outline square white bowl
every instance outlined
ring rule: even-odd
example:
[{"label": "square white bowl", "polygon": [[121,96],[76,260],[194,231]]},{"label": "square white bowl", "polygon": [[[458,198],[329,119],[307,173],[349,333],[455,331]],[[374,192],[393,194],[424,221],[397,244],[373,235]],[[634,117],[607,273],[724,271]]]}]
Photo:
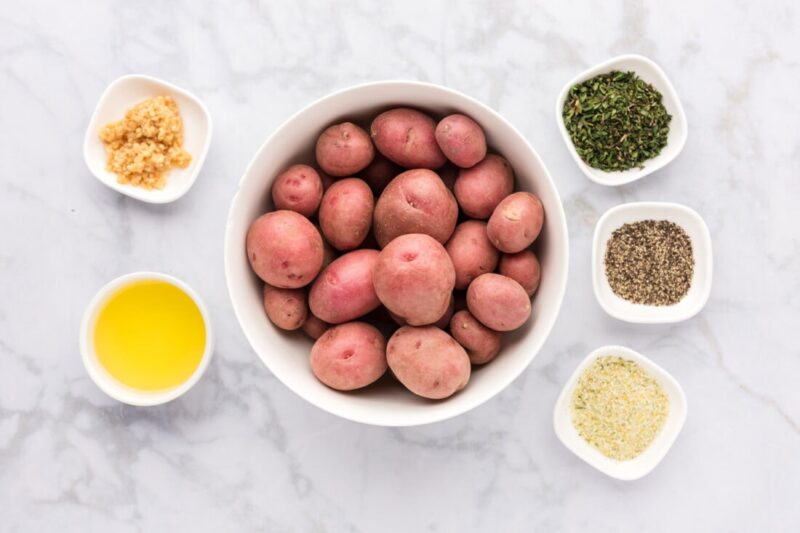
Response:
[{"label": "square white bowl", "polygon": [[[677,93],[662,69],[650,59],[639,55],[622,55],[604,62],[580,74],[566,84],[559,95],[556,105],[556,119],[563,139],[577,165],[589,179],[599,184],[610,186],[622,185],[639,179],[663,167],[673,160],[682,150],[686,143],[688,128],[685,114]],[[633,71],[643,80],[651,85],[662,94],[662,103],[672,118],[669,125],[667,144],[657,156],[644,162],[644,169],[635,168],[624,171],[607,172],[587,165],[581,158],[574,146],[563,120],[563,107],[571,87],[594,77],[612,71]]]},{"label": "square white bowl", "polygon": [[[554,410],[554,429],[557,436],[566,447],[580,458],[607,475],[620,480],[634,480],[642,477],[654,469],[666,455],[683,427],[687,414],[688,406],[685,394],[679,383],[664,369],[636,351],[623,346],[605,346],[595,350],[580,363],[568,380],[558,398]],[[620,461],[607,457],[581,437],[572,422],[571,398],[581,374],[597,359],[604,356],[616,356],[635,361],[651,376],[659,382],[668,397],[669,405],[669,414],[662,429],[648,448],[638,456],[630,460]]]},{"label": "square white bowl", "polygon": [[[91,118],[84,141],[84,155],[87,165],[94,176],[107,186],[121,193],[145,202],[154,203],[168,203],[179,199],[189,190],[196,180],[207,154],[212,133],[212,123],[210,115],[204,104],[192,94],[167,82],[146,75],[126,75],[112,82],[103,93]],[[167,173],[165,188],[149,190],[138,186],[117,183],[117,175],[106,170],[107,153],[99,137],[99,131],[105,124],[123,119],[127,110],[142,101],[160,95],[167,95],[172,97],[178,105],[184,126],[184,147],[193,158],[188,168],[173,168]]]},{"label": "square white bowl", "polygon": [[[610,315],[618,319],[634,323],[671,323],[686,320],[698,313],[705,306],[710,294],[712,281],[713,263],[712,243],[709,229],[698,213],[686,206],[674,203],[652,202],[636,202],[618,205],[605,212],[598,221],[595,227],[592,256],[592,270],[594,294],[601,307]],[[632,303],[615,294],[612,289],[605,274],[604,258],[608,242],[613,232],[624,224],[648,220],[668,220],[682,227],[691,239],[694,262],[693,275],[689,291],[677,304],[666,306],[655,306]]]}]

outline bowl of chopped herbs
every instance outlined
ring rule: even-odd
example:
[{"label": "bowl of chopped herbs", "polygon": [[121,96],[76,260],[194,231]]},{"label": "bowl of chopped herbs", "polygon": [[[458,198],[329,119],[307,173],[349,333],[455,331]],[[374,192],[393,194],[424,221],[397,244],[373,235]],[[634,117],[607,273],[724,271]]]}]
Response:
[{"label": "bowl of chopped herbs", "polygon": [[559,96],[556,107],[556,116],[562,136],[575,161],[587,177],[596,183],[612,186],[626,184],[641,178],[663,167],[675,158],[684,147],[688,130],[684,111],[676,92],[663,70],[651,60],[639,55],[624,55],[609,60],[584,72],[566,84]]}]

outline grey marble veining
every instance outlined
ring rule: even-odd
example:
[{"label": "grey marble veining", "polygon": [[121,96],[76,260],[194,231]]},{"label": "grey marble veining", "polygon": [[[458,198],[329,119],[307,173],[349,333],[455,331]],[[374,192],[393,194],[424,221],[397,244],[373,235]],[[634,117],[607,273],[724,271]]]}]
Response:
[{"label": "grey marble veining", "polygon": [[[800,113],[796,89],[800,74],[799,14],[795,2],[492,2],[211,2],[39,1],[5,0],[0,6],[0,504],[0,531],[575,531],[797,531],[800,527],[800,347],[800,240],[796,205],[800,195]],[[482,100],[506,116],[529,138],[555,177],[568,215],[571,238],[570,282],[559,322],[535,362],[506,392],[471,413],[438,425],[409,429],[380,429],[341,421],[305,403],[273,378],[247,346],[227,300],[222,263],[222,239],[227,208],[241,173],[264,138],[297,109],[332,90],[360,82],[389,78],[417,79],[448,85]],[[195,287],[211,307],[218,339],[216,357],[204,379],[183,398],[162,407],[140,409],[119,405],[102,394],[83,371],[76,343],[80,315],[95,290],[114,276],[142,268],[177,274]],[[551,427],[551,409],[562,384],[586,352],[606,343],[623,343],[643,352],[673,373],[685,388],[690,404],[687,424],[670,453],[653,473],[634,484],[613,481],[580,462],[556,440]],[[714,288],[706,310],[689,322],[664,326],[632,326],[607,317],[592,298],[590,274],[591,235],[595,221],[608,207],[630,200],[678,201],[699,210],[711,228],[715,249]],[[620,53],[642,52],[663,66],[681,97],[689,120],[689,143],[676,161],[649,178],[617,189],[589,183],[574,165],[557,132],[552,109],[560,87],[580,70]],[[133,72],[157,75],[196,92],[211,109],[216,130],[205,168],[191,193],[169,207],[145,205],[112,192],[89,175],[81,151],[84,129],[101,91],[117,76]]]}]

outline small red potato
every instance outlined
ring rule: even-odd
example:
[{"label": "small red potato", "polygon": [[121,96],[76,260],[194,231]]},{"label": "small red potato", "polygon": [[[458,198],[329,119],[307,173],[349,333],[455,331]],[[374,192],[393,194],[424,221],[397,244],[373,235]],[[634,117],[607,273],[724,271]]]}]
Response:
[{"label": "small red potato", "polygon": [[322,181],[318,173],[309,165],[297,164],[290,167],[278,176],[273,184],[271,193],[275,209],[284,209],[294,211],[304,216],[309,217],[313,216],[316,212],[322,199],[323,189]]},{"label": "small red potato", "polygon": [[429,235],[441,243],[445,243],[453,233],[458,217],[458,207],[455,199],[435,172],[424,169],[415,169],[404,172],[393,179],[381,194],[376,203],[374,214],[374,232],[380,246],[384,247],[395,238],[401,235],[413,233],[420,233]]},{"label": "small red potato", "polygon": [[373,160],[359,175],[370,187],[375,195],[379,195],[394,177],[403,172],[403,169],[388,159],[380,153],[376,153]]},{"label": "small red potato", "polygon": [[374,382],[384,374],[387,368],[385,352],[386,342],[382,334],[374,326],[361,322],[350,322],[329,328],[315,342],[311,351],[310,362],[313,373],[322,383],[336,390],[347,391],[362,388]]},{"label": "small red potato", "polygon": [[434,326],[419,327],[403,326],[394,333],[387,343],[387,362],[393,373],[403,385],[415,394],[428,399],[440,399],[447,398],[465,387],[469,380],[471,368],[469,358],[463,347],[445,332]]},{"label": "small red potato", "polygon": [[309,295],[309,304],[312,314],[328,323],[338,324],[350,321],[362,316],[377,308],[380,304],[373,285],[373,273],[379,254],[378,250],[362,249],[344,254],[326,267],[313,283]]},{"label": "small red potato", "polygon": [[374,156],[374,147],[367,132],[355,124],[347,122],[328,127],[319,137],[316,144],[316,158],[317,162],[324,172],[334,177],[352,176],[366,167],[372,160]]},{"label": "small red potato", "polygon": [[521,326],[529,317],[531,313],[531,305],[529,297],[522,286],[511,278],[493,273],[488,273],[480,276],[471,283],[467,291],[467,303],[469,312],[485,326],[496,331],[511,331]]},{"label": "small red potato", "polygon": [[263,300],[266,313],[271,322],[280,329],[289,330],[289,331],[298,329],[305,323],[308,313],[308,308],[305,290],[301,289],[292,289],[278,288],[265,284],[263,291]]},{"label": "small red potato", "polygon": [[[454,307],[454,297],[451,295],[450,303],[447,309],[443,315],[434,323],[432,325],[444,330],[449,326],[452,315],[453,317]],[[388,312],[394,322],[400,326],[404,326],[407,325],[406,321],[401,317],[393,313]]]},{"label": "small red potato", "polygon": [[310,338],[316,340],[331,326],[311,313],[308,313],[306,320],[303,324],[302,329]]},{"label": "small red potato", "polygon": [[382,113],[373,120],[370,130],[371,137],[379,152],[395,163],[406,168],[420,168],[435,169],[440,167],[446,162],[446,158],[436,141],[435,134],[436,123],[430,116],[417,110],[409,108],[395,108]]},{"label": "small red potato", "polygon": [[435,136],[438,144],[442,151],[449,160],[461,168],[469,168],[480,162],[485,157],[487,149],[485,135],[479,124],[469,117],[461,114],[453,114],[442,119],[438,124],[435,130]]},{"label": "small red potato", "polygon": [[452,236],[447,242],[445,247],[453,263],[456,275],[455,289],[464,289],[477,277],[485,273],[494,271],[498,261],[498,252],[489,240],[486,231],[486,223],[481,221],[469,220],[458,225]]},{"label": "small red potato", "polygon": [[267,284],[280,288],[298,288],[309,284],[319,273],[323,260],[323,242],[320,233],[308,219],[293,211],[279,210],[262,215],[253,222],[248,231],[245,244],[248,257],[252,270]]},{"label": "small red potato", "polygon": [[502,254],[499,261],[498,273],[515,280],[523,287],[530,297],[535,293],[539,286],[541,273],[539,260],[531,250],[524,250],[515,254]]},{"label": "small red potato", "polygon": [[480,162],[469,169],[461,169],[454,186],[454,193],[459,205],[464,213],[469,217],[483,220],[488,219],[501,200],[513,192],[514,178],[513,171],[509,163],[501,156],[494,154],[489,154]]},{"label": "small red potato", "polygon": [[472,364],[479,365],[485,364],[494,359],[501,349],[501,334],[483,325],[468,311],[462,310],[453,315],[450,324],[450,332],[453,337],[466,351]]},{"label": "small red potato", "polygon": [[487,235],[496,248],[505,253],[517,253],[531,245],[538,236],[543,225],[544,215],[542,203],[536,195],[528,192],[517,192],[506,197],[496,207],[487,224]]},{"label": "small red potato", "polygon": [[381,251],[374,269],[372,279],[377,296],[388,310],[414,326],[434,323],[440,319],[449,306],[455,281],[455,273],[451,259],[442,245],[431,237],[423,234],[408,234],[396,238]]},{"label": "small red potato", "polygon": [[369,187],[364,181],[357,178],[347,178],[336,181],[324,194],[319,211],[320,226],[325,239],[335,248],[342,251],[354,249],[362,243],[369,233],[372,224],[374,200],[372,193]]}]

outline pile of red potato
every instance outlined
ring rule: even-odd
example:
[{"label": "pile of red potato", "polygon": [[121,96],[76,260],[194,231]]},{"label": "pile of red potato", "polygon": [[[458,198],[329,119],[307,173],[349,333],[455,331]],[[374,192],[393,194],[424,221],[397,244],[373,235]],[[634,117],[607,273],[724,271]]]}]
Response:
[{"label": "pile of red potato", "polygon": [[[521,327],[531,315],[531,298],[540,283],[540,264],[530,247],[540,233],[544,218],[543,206],[535,194],[514,191],[514,172],[504,157],[489,152],[481,125],[465,115],[454,114],[437,121],[416,109],[398,108],[383,112],[371,122],[370,133],[350,121],[328,127],[316,141],[316,162],[320,170],[304,164],[292,165],[276,178],[271,191],[275,210],[256,218],[247,233],[246,248],[251,267],[264,282],[264,305],[268,318],[283,330],[303,329],[314,341],[309,361],[314,375],[325,385],[341,391],[360,389],[378,380],[388,369],[409,391],[429,399],[447,398],[468,385],[472,365],[484,365],[496,357],[501,347],[501,333]],[[387,328],[387,314],[397,323]]]}]

